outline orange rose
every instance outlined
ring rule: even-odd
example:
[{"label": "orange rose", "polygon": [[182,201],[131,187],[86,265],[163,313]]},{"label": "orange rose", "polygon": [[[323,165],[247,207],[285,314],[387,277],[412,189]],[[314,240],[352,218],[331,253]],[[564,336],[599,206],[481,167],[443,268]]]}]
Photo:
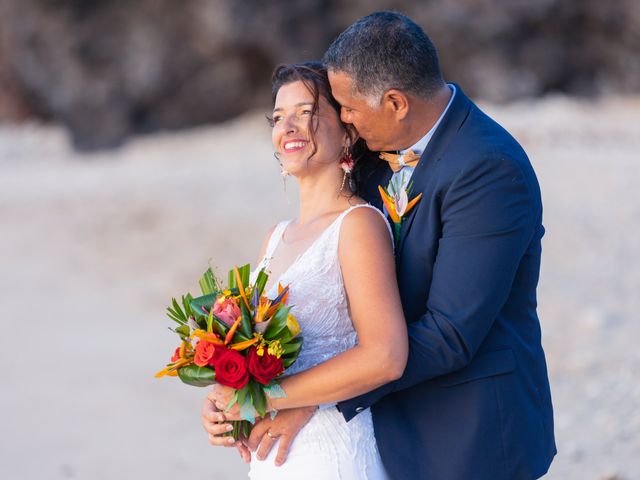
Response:
[{"label": "orange rose", "polygon": [[202,367],[206,366],[213,362],[214,355],[215,351],[215,345],[209,342],[201,340],[196,344],[195,351],[194,363],[199,366]]}]

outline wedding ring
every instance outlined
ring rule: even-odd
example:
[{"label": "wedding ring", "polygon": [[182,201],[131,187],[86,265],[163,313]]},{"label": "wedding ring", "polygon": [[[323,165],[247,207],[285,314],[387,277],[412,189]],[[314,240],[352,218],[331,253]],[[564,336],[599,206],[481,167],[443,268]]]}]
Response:
[{"label": "wedding ring", "polygon": [[268,437],[272,439],[275,439],[279,437],[277,436],[272,434],[270,430],[268,430],[267,433]]}]

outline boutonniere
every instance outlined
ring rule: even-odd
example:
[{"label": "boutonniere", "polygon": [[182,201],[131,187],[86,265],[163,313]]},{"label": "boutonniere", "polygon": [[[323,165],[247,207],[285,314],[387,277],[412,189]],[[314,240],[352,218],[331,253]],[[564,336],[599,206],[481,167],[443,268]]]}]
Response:
[{"label": "boutonniere", "polygon": [[409,200],[413,183],[411,181],[407,186],[403,172],[402,175],[393,177],[386,188],[379,185],[378,187],[383,203],[393,224],[394,239],[397,247],[403,222],[407,214],[412,210],[422,197],[422,193],[420,193],[410,200]]}]

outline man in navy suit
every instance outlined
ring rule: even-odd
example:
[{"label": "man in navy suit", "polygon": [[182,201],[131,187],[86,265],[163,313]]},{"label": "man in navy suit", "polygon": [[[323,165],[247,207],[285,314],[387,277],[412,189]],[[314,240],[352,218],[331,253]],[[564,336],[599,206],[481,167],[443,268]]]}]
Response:
[{"label": "man in navy suit", "polygon": [[[411,198],[423,194],[416,206],[405,215],[396,238],[397,277],[410,338],[409,360],[402,378],[369,393],[336,405],[348,421],[369,406],[372,410],[377,444],[389,476],[395,480],[532,480],[545,474],[556,452],[550,391],[536,308],[536,295],[543,233],[541,197],[535,174],[522,147],[501,127],[475,106],[458,86],[443,81],[435,48],[421,28],[405,16],[394,12],[378,12],[358,20],[337,38],[325,54],[333,94],[342,107],[341,120],[353,124],[371,151],[395,151],[384,160],[362,162],[354,173],[360,196],[383,209],[377,186],[386,186],[392,178],[397,185],[412,183]],[[286,432],[286,442],[280,441],[277,461],[282,462],[293,437],[315,410],[293,409],[255,427],[249,445],[263,458],[275,441],[263,434],[277,421],[277,432]]]},{"label": "man in navy suit", "polygon": [[550,391],[536,308],[536,295],[543,233],[541,196],[536,176],[523,149],[504,129],[478,109],[457,86],[442,81],[436,49],[421,28],[405,16],[394,12],[378,12],[359,20],[339,36],[324,55],[334,96],[342,106],[342,122],[352,123],[371,150],[419,154],[417,165],[402,160],[410,156],[390,157],[394,171],[381,160],[361,167],[358,177],[363,197],[382,208],[377,186],[386,185],[393,176],[396,182],[412,183],[411,197],[423,193],[416,207],[404,217],[397,241],[397,275],[410,338],[410,357],[402,378],[367,394],[337,405],[347,420],[365,408],[372,407],[376,438],[385,467],[393,479],[465,480],[534,479],[545,475],[556,452]]}]

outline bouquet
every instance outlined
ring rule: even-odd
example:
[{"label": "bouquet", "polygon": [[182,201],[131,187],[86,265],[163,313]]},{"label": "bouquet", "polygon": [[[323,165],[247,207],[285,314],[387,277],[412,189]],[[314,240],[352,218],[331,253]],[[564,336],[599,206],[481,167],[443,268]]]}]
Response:
[{"label": "bouquet", "polygon": [[248,436],[256,417],[266,415],[267,397],[275,399],[286,395],[274,380],[296,361],[302,342],[299,324],[286,304],[289,288],[278,285],[278,295],[273,301],[262,295],[269,276],[264,270],[259,271],[254,285],[249,284],[250,265],[230,270],[228,278],[228,286],[224,289],[209,268],[198,281],[203,295],[193,299],[192,294],[182,295],[180,303],[174,297],[166,314],[179,325],[172,330],[180,337],[181,343],[174,353],[169,364],[155,375],[158,379],[165,376],[178,376],[183,383],[195,386],[207,386],[217,382],[235,389],[235,394],[227,409],[239,403],[242,420],[232,422],[234,428],[231,434],[237,440],[240,434]]}]

